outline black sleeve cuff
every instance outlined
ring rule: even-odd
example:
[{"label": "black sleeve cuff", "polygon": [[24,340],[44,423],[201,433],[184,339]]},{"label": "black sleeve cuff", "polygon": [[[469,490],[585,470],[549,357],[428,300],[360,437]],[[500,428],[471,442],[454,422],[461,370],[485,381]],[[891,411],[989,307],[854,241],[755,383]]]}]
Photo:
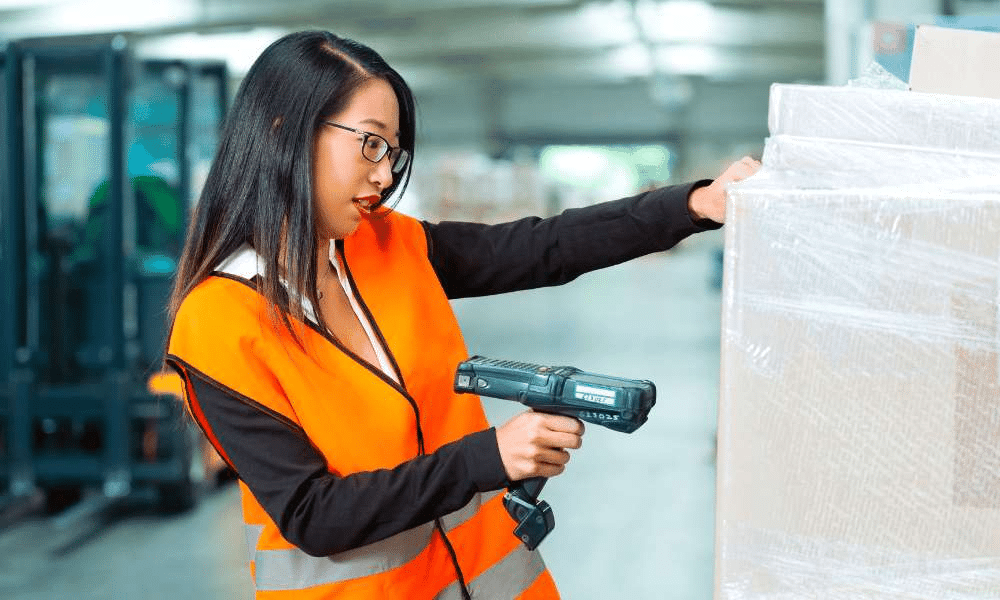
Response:
[{"label": "black sleeve cuff", "polygon": [[495,427],[485,430],[466,435],[463,439],[466,445],[464,454],[466,467],[470,478],[479,492],[486,492],[506,487],[510,482],[506,474],[499,451]]},{"label": "black sleeve cuff", "polygon": [[709,219],[695,219],[689,208],[689,196],[695,190],[710,185],[714,181],[710,179],[704,179],[688,184],[660,188],[649,193],[643,201],[657,203],[661,208],[662,214],[657,220],[663,223],[675,224],[676,230],[669,231],[669,235],[660,245],[665,249],[675,244],[679,239],[692,234],[720,228],[722,224]]}]

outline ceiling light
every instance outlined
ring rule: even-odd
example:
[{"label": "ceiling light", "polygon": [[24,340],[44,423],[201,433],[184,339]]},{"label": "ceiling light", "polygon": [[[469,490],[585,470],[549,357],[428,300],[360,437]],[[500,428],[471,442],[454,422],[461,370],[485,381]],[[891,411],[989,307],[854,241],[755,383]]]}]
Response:
[{"label": "ceiling light", "polygon": [[709,75],[715,73],[725,66],[725,58],[717,48],[701,45],[673,45],[657,47],[655,53],[656,65],[661,72],[679,75]]},{"label": "ceiling light", "polygon": [[625,46],[609,51],[606,56],[612,73],[625,77],[648,77],[652,72],[652,57],[648,47],[638,43],[632,43]]},{"label": "ceiling light", "polygon": [[137,10],[135,0],[90,0],[86,2],[66,2],[54,3],[38,13],[43,23],[44,31],[54,33],[97,33],[113,31],[132,31],[190,23],[201,10],[194,0],[172,0],[168,2],[151,2],[143,4],[141,10]]},{"label": "ceiling light", "polygon": [[631,42],[638,39],[638,32],[631,18],[631,9],[627,2],[621,1],[601,4],[586,4],[580,8],[576,15],[579,28],[576,33],[592,44],[619,44]]},{"label": "ceiling light", "polygon": [[656,2],[649,0],[641,0],[635,5],[638,21],[648,39],[652,41],[681,41],[685,40],[696,41],[706,39],[717,25],[718,13],[711,5],[706,2],[695,0],[675,0],[664,2]]},{"label": "ceiling light", "polygon": [[0,10],[11,10],[35,8],[51,5],[62,0],[0,0]]},{"label": "ceiling light", "polygon": [[145,57],[162,57],[186,59],[220,59],[226,61],[231,76],[244,76],[253,63],[265,48],[287,32],[283,29],[273,28],[256,28],[245,32],[209,34],[187,33],[162,36],[144,41],[138,45],[138,55]]}]

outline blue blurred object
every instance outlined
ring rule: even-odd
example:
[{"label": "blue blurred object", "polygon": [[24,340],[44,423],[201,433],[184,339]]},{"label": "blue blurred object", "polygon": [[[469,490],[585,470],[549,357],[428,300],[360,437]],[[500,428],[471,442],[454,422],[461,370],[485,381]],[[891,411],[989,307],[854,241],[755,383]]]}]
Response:
[{"label": "blue blurred object", "polygon": [[912,24],[899,24],[879,22],[873,25],[872,37],[874,46],[874,60],[891,73],[902,81],[908,81],[913,49],[916,25]]},{"label": "blue blurred object", "polygon": [[1000,32],[1000,14],[996,15],[984,16],[945,16],[937,17],[934,24],[940,27],[991,32]]},{"label": "blue blurred object", "polygon": [[172,275],[176,267],[176,262],[172,257],[161,254],[154,254],[144,258],[141,265],[141,273],[152,275]]}]

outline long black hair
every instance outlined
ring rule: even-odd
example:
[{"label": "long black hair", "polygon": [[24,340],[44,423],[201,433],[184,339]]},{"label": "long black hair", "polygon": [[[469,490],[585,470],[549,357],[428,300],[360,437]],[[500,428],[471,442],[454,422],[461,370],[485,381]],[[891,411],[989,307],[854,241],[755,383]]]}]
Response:
[{"label": "long black hair", "polygon": [[[414,156],[415,110],[412,93],[405,81],[377,52],[362,44],[321,30],[288,34],[268,46],[253,64],[239,88],[222,133],[219,149],[192,217],[171,298],[169,317],[171,324],[184,297],[243,244],[249,244],[262,259],[265,272],[258,289],[268,301],[273,319],[279,319],[295,335],[289,318],[303,319],[303,297],[318,307],[316,266],[318,243],[313,198],[312,167],[315,135],[323,119],[344,109],[358,89],[373,78],[387,81],[395,92],[400,110],[400,146]],[[405,189],[413,164],[412,160],[383,193],[380,207],[396,203]],[[315,316],[325,330],[325,324],[317,309]],[[290,288],[287,293],[280,278],[284,278]]]}]

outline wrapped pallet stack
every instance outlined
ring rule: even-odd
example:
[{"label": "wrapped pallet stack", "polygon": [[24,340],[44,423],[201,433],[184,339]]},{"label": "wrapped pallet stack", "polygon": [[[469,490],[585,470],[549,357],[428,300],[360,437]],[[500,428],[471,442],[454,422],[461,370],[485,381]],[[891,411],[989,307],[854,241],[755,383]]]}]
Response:
[{"label": "wrapped pallet stack", "polygon": [[1000,272],[1000,100],[849,87],[774,85],[771,96],[768,141],[760,174],[731,189],[726,236],[718,474],[716,600],[777,599],[994,599],[1000,597],[1000,385],[998,379]]}]

